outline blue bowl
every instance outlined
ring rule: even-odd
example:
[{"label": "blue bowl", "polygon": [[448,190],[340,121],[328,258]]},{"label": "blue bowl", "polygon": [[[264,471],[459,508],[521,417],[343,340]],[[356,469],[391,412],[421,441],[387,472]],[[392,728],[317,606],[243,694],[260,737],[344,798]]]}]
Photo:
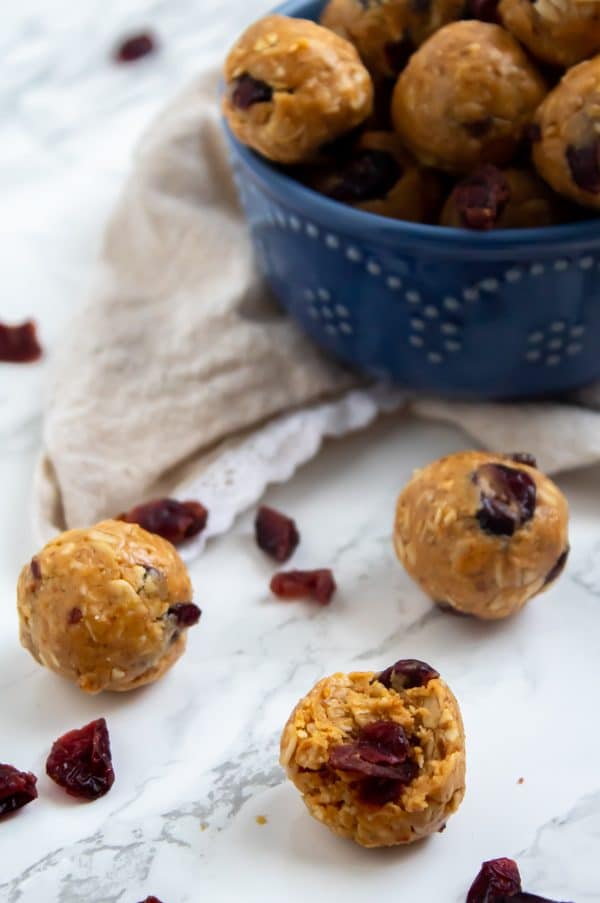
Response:
[{"label": "blue bowl", "polygon": [[[463,398],[510,398],[553,394],[587,384],[600,376],[600,220],[544,228],[500,231],[484,234],[386,219],[329,200],[292,179],[234,139],[228,131],[232,163],[259,264],[277,298],[311,338],[334,357],[374,377],[392,380],[407,388]],[[293,0],[277,11],[292,16],[316,19],[323,3]]]}]

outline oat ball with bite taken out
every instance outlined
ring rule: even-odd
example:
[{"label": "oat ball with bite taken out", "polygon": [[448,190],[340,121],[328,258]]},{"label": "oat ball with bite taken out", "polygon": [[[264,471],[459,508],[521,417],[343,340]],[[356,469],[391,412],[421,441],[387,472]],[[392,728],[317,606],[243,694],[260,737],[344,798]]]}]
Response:
[{"label": "oat ball with bite taken out", "polygon": [[499,0],[498,11],[503,24],[535,57],[548,64],[568,68],[600,52],[600,4],[595,0],[533,0]]},{"label": "oat ball with bite taken out", "polygon": [[404,68],[414,50],[432,34],[444,25],[461,17],[464,6],[463,0],[329,0],[321,16],[321,23],[355,44],[365,64],[376,77],[394,77]]},{"label": "oat ball with bite taken out", "polygon": [[272,161],[284,164],[297,164],[312,160],[323,145],[350,131],[368,118],[373,108],[373,86],[371,78],[352,43],[311,21],[271,15],[250,26],[238,40],[227,57],[224,69],[226,88],[223,104],[224,114],[232,131],[238,139]]},{"label": "oat ball with bite taken out", "polygon": [[478,168],[455,186],[444,206],[440,221],[440,225],[483,231],[494,229],[522,228],[548,226],[567,221],[573,214],[563,200],[551,191],[534,171],[523,168],[511,168],[503,170],[489,164]]},{"label": "oat ball with bite taken out", "polygon": [[343,162],[325,168],[313,170],[308,176],[308,184],[328,197],[378,215],[414,222],[435,222],[439,214],[444,192],[443,181],[438,173],[420,166],[405,149],[399,136],[392,132],[380,132],[374,131],[363,134]]},{"label": "oat ball with bite taken out", "polygon": [[63,533],[50,542],[23,568],[18,582],[17,597],[21,642],[39,663],[74,682],[85,692],[96,693],[102,690],[126,691],[159,680],[185,651],[187,629],[198,621],[201,612],[192,602],[192,586],[185,566],[175,549],[168,541],[133,524],[108,520],[88,529],[76,529]]},{"label": "oat ball with bite taken out", "polygon": [[411,843],[443,830],[449,817],[458,809],[465,793],[465,752],[463,724],[458,702],[434,668],[418,660],[402,660],[379,674],[371,672],[333,675],[322,680],[297,704],[282,733],[280,762],[301,794],[310,814],[337,834],[366,847],[387,847]]},{"label": "oat ball with bite taken out", "polygon": [[409,574],[436,603],[484,619],[501,619],[518,611],[533,597],[548,588],[560,575],[566,563],[569,550],[567,501],[554,483],[536,468],[534,459],[527,455],[495,455],[483,452],[467,451],[446,457],[416,472],[402,493],[397,504],[394,534],[396,553]]},{"label": "oat ball with bite taken out", "polygon": [[533,159],[537,169],[546,182],[558,193],[586,207],[600,209],[600,55],[569,70],[557,87],[549,94],[538,110],[534,124],[536,131],[533,146]]},{"label": "oat ball with bite taken out", "polygon": [[468,173],[482,163],[504,164],[512,158],[546,92],[545,82],[514,38],[499,26],[479,21],[463,21],[449,24],[433,35],[413,56],[398,80],[392,100],[392,118],[394,126],[411,152],[425,165],[457,173]]}]

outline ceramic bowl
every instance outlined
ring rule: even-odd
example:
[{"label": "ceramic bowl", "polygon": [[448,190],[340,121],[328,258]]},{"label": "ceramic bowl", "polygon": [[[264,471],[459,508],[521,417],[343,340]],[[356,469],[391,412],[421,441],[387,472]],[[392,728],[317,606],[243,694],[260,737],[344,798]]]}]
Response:
[{"label": "ceramic bowl", "polygon": [[[553,227],[481,233],[391,220],[344,206],[309,189],[238,142],[227,129],[232,163],[258,262],[279,302],[314,341],[336,358],[374,377],[388,379],[410,389],[466,398],[510,398],[554,394],[589,383],[600,375],[600,219]],[[323,3],[294,0],[277,9],[287,15],[316,19]]]}]

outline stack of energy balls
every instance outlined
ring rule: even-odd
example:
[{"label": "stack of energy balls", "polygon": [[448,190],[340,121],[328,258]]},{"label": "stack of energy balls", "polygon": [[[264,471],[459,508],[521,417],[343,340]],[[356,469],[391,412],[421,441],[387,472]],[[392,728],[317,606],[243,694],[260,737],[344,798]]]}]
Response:
[{"label": "stack of energy balls", "polygon": [[238,40],[225,62],[227,90],[222,106],[235,137],[310,186],[333,199],[370,212],[397,219],[478,230],[545,226],[581,219],[600,206],[600,55],[600,3],[590,0],[467,0],[420,0],[329,0],[321,15],[321,24],[272,14],[253,25]]}]

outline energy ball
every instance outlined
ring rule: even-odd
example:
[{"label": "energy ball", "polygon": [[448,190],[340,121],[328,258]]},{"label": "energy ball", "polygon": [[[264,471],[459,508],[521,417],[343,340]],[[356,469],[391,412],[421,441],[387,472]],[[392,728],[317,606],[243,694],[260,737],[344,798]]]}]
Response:
[{"label": "energy ball", "polygon": [[371,114],[373,107],[373,86],[371,78],[352,44],[332,32],[310,21],[271,15],[250,26],[233,47],[225,61],[224,75],[227,87],[223,103],[224,114],[233,132],[239,140],[273,161],[284,164],[296,164],[311,160],[323,145],[358,126]]},{"label": "energy ball", "polygon": [[600,52],[600,6],[597,0],[531,0],[500,0],[498,10],[504,26],[537,58],[548,64],[568,68]]},{"label": "energy ball", "polygon": [[414,50],[432,34],[444,25],[461,17],[464,5],[463,0],[330,0],[321,15],[321,23],[355,44],[367,68],[377,77],[395,77],[404,68]]},{"label": "energy ball", "polygon": [[407,147],[423,164],[458,173],[468,173],[481,163],[504,164],[512,158],[546,92],[545,82],[513,37],[500,26],[479,21],[461,21],[446,26],[431,37],[412,57],[397,82],[392,101],[392,121]]},{"label": "energy ball", "polygon": [[481,167],[457,184],[444,205],[440,221],[440,225],[484,231],[495,229],[522,228],[548,226],[564,222],[569,218],[567,206],[534,172],[528,169],[511,168],[503,171],[489,164]]},{"label": "energy ball", "polygon": [[414,222],[433,222],[437,220],[444,193],[442,180],[437,173],[419,166],[404,147],[398,135],[393,132],[366,132],[359,140],[346,160],[339,164],[317,172],[309,180],[310,186],[331,198],[369,212],[387,217]]},{"label": "energy ball", "polygon": [[50,541],[23,569],[18,581],[17,596],[21,643],[39,663],[74,682],[85,692],[97,693],[103,690],[127,691],[158,680],[185,651],[187,629],[198,621],[201,611],[191,602],[192,586],[185,566],[170,542],[133,524],[108,520],[92,528],[71,530]]},{"label": "energy ball", "polygon": [[465,750],[463,725],[458,703],[447,685],[430,665],[414,660],[403,660],[381,673],[339,673],[321,680],[296,706],[282,734],[280,762],[301,794],[310,814],[337,834],[366,847],[387,847],[412,843],[444,829],[447,820],[458,808],[465,793]]},{"label": "energy ball", "polygon": [[473,450],[446,457],[417,472],[402,493],[397,504],[394,538],[397,555],[408,572],[435,603],[484,619],[502,619],[520,610],[528,600],[549,587],[562,573],[569,553],[567,501],[556,485],[536,468],[534,459],[527,455],[495,455]]},{"label": "energy ball", "polygon": [[537,133],[533,148],[533,157],[537,170],[550,186],[560,194],[584,206],[600,209],[600,56],[572,68],[540,106],[534,123]]}]

